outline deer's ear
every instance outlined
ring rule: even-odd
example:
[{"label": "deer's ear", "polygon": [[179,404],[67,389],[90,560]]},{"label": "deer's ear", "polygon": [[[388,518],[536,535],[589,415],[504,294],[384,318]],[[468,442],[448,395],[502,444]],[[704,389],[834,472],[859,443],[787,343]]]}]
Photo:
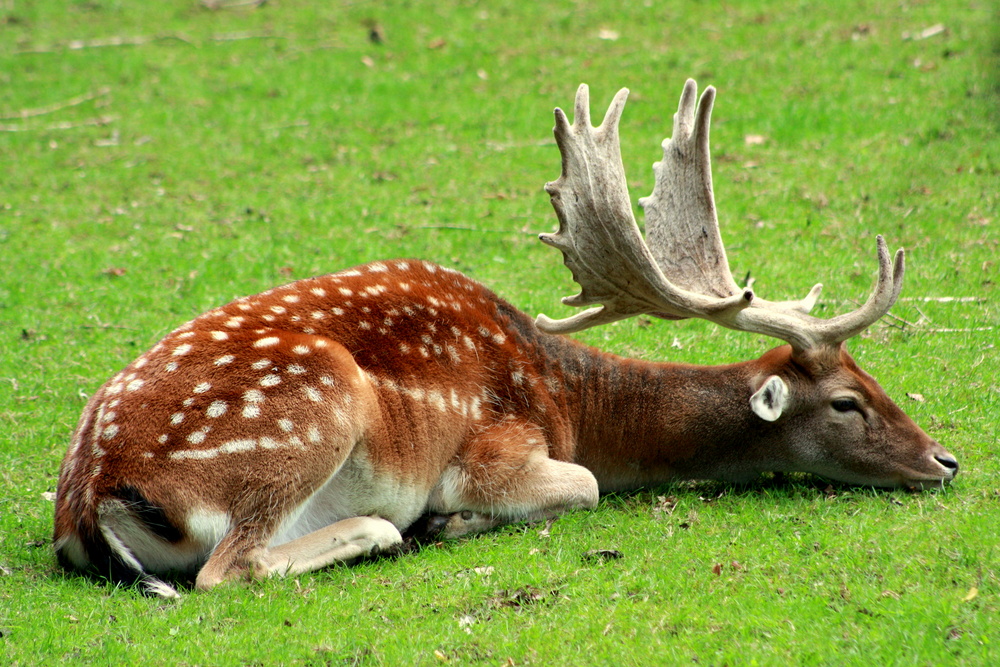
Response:
[{"label": "deer's ear", "polygon": [[772,422],[778,419],[790,402],[790,391],[786,383],[779,376],[773,375],[766,379],[763,385],[750,397],[750,402],[753,412],[766,421]]}]

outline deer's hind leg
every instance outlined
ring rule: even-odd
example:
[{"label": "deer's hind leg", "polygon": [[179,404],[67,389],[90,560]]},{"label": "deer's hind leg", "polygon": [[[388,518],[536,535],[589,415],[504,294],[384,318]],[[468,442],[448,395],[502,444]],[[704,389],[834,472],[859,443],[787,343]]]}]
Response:
[{"label": "deer's hind leg", "polygon": [[218,584],[242,575],[246,577],[287,576],[315,570],[337,563],[348,563],[362,557],[388,551],[402,543],[402,538],[398,530],[391,522],[378,517],[360,516],[341,520],[286,543],[273,547],[259,546],[263,538],[251,529],[237,527],[220,543],[209,560],[197,575],[196,586],[199,590],[208,590]]},{"label": "deer's hind leg", "polygon": [[438,518],[439,534],[444,537],[453,537],[490,530],[506,523],[544,520],[571,509],[596,507],[599,496],[597,481],[589,470],[577,464],[551,459],[543,432],[537,425],[512,418],[507,418],[476,434],[463,448],[456,459],[445,471],[429,500],[429,511],[447,515]]}]

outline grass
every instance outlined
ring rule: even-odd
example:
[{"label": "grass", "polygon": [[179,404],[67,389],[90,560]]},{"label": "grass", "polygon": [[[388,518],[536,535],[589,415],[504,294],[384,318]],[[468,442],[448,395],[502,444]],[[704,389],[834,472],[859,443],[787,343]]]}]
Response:
[{"label": "grass", "polygon": [[[0,2],[0,238],[0,489],[0,650],[7,664],[680,664],[995,664],[1000,657],[998,408],[997,213],[1000,163],[997,7],[985,1],[648,3],[286,2],[213,11],[195,2]],[[649,193],[651,171],[685,77],[719,87],[713,130],[715,189],[734,275],[752,274],[765,298],[794,298],[818,280],[827,286],[820,316],[842,312],[871,287],[876,232],[909,252],[904,298],[973,297],[965,302],[901,301],[886,321],[850,344],[853,354],[913,417],[960,458],[963,473],[945,492],[920,494],[837,488],[804,476],[749,486],[681,485],[604,499],[598,511],[567,515],[550,527],[514,527],[396,559],[223,589],[167,605],[61,573],[51,553],[51,494],[68,438],[88,394],[171,328],[212,306],[292,280],[379,258],[416,255],[462,269],[531,313],[567,314],[556,298],[576,292],[557,254],[532,237],[556,226],[541,185],[559,175],[549,110],[571,105],[577,83],[589,82],[596,115],[623,84],[633,91],[623,122],[623,151],[634,199]],[[580,334],[605,350],[653,359],[722,364],[759,354],[774,342],[701,325],[629,321]],[[620,560],[584,560],[595,549],[619,550]],[[946,31],[920,39],[904,39],[940,22]]]}]

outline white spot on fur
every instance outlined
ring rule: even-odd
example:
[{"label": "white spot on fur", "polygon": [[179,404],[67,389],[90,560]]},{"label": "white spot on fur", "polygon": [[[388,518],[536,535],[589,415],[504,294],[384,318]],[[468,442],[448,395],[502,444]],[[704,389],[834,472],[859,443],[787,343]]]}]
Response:
[{"label": "white spot on fur", "polygon": [[188,435],[186,439],[189,443],[194,444],[200,444],[206,440],[207,434],[210,431],[209,427],[202,427],[201,429],[193,432]]},{"label": "white spot on fur", "polygon": [[206,415],[211,418],[217,418],[222,416],[228,409],[227,403],[221,400],[217,400],[210,404],[206,411]]},{"label": "white spot on fur", "polygon": [[265,397],[264,393],[256,389],[251,389],[244,393],[243,397],[244,401],[252,403],[261,403],[265,401]]},{"label": "white spot on fur", "polygon": [[217,358],[214,362],[214,366],[220,366],[228,364],[235,360],[235,356],[230,354]]},{"label": "white spot on fur", "polygon": [[294,430],[294,423],[290,420],[286,418],[282,418],[277,420],[277,424],[280,429],[288,434]]},{"label": "white spot on fur", "polygon": [[293,346],[292,351],[296,354],[303,355],[307,354],[311,351],[310,348],[304,345],[298,345],[294,347]]},{"label": "white spot on fur", "polygon": [[247,403],[242,410],[242,416],[249,419],[256,418],[260,416],[261,410],[258,404],[254,403]]},{"label": "white spot on fur", "polygon": [[270,375],[265,376],[260,380],[259,384],[264,387],[270,387],[275,386],[281,382],[281,380],[279,376],[272,374],[268,374]]},{"label": "white spot on fur", "polygon": [[314,295],[321,298],[325,297],[328,294],[325,290],[319,287],[314,287],[309,291]]},{"label": "white spot on fur", "polygon": [[345,287],[342,287],[338,288],[339,293],[344,296],[351,296],[354,292],[350,289]]},{"label": "white spot on fur", "polygon": [[437,390],[432,390],[427,393],[427,401],[430,403],[442,412],[446,411],[447,405],[443,395]]},{"label": "white spot on fur", "polygon": [[181,412],[176,412],[170,417],[170,421],[172,425],[177,425],[181,423],[184,419],[185,415]]},{"label": "white spot on fur", "polygon": [[272,364],[271,360],[267,359],[261,359],[251,364],[251,368],[255,370],[262,370],[267,368],[271,366]]},{"label": "white spot on fur", "polygon": [[194,387],[193,392],[197,394],[205,393],[211,389],[211,384],[207,382],[202,382]]},{"label": "white spot on fur", "polygon": [[303,366],[296,364],[292,364],[287,367],[287,372],[297,375],[305,374],[308,371]]},{"label": "white spot on fur", "polygon": [[307,437],[310,442],[314,444],[321,442],[322,438],[321,434],[318,428],[314,425],[309,425],[307,433]]},{"label": "white spot on fur", "polygon": [[117,435],[119,428],[116,424],[108,424],[104,429],[102,435],[103,439],[110,439]]},{"label": "white spot on fur", "polygon": [[179,366],[178,362],[172,361],[165,364],[165,370],[169,372],[173,372],[177,370]]},{"label": "white spot on fur", "polygon": [[384,264],[379,262],[375,262],[368,266],[369,271],[374,272],[384,272],[388,271],[388,267]]},{"label": "white spot on fur", "polygon": [[231,454],[249,451],[256,448],[257,443],[256,439],[237,439],[228,441],[219,446],[218,450],[220,453]]},{"label": "white spot on fur", "polygon": [[276,345],[280,342],[280,338],[275,336],[272,336],[259,339],[253,343],[253,347],[258,348],[270,347]]},{"label": "white spot on fur", "polygon": [[300,302],[300,297],[294,294],[290,294],[282,297],[282,301],[286,303],[292,304]]},{"label": "white spot on fur", "polygon": [[172,353],[173,356],[181,356],[186,354],[190,352],[192,348],[192,344],[182,344],[174,349]]},{"label": "white spot on fur", "polygon": [[313,387],[307,385],[302,388],[308,399],[314,402],[320,403],[323,399],[322,394],[318,390]]},{"label": "white spot on fur", "polygon": [[212,331],[210,335],[214,340],[219,341],[223,341],[229,339],[229,334],[225,332],[221,331]]}]

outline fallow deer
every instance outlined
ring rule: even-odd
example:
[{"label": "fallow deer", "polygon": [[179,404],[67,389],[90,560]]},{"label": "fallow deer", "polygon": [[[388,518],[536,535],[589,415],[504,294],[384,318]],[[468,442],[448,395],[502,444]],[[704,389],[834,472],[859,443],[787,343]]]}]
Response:
[{"label": "fallow deer", "polygon": [[[419,260],[383,261],[292,283],[218,307],[179,327],[102,386],[88,402],[60,471],[53,538],[60,562],[169,598],[178,593],[161,576],[195,572],[198,590],[243,577],[300,573],[400,545],[402,531],[428,513],[446,538],[486,530],[504,523],[550,517],[572,508],[594,508],[601,493],[689,478],[746,481],[765,471],[805,471],[852,484],[919,488],[939,486],[956,476],[956,459],[921,430],[850,357],[843,344],[887,313],[899,294],[904,270],[902,249],[891,261],[884,239],[877,238],[878,278],[873,293],[860,309],[824,321],[806,314],[817,300],[819,284],[800,302],[769,302],[733,282],[718,229],[709,162],[709,121],[716,91],[709,87],[696,103],[696,84],[688,80],[656,173],[653,193],[638,202],[645,209],[648,247],[636,226],[624,177],[617,128],[628,90],[619,91],[599,128],[591,127],[587,86],[578,90],[573,123],[557,108],[555,134],[562,157],[562,177],[546,186],[559,220],[559,231],[539,238],[562,251],[581,292],[564,303],[597,306],[561,322],[540,315],[535,322],[480,284],[457,272]],[[643,313],[667,319],[704,318],[726,327],[771,336],[789,343],[748,362],[716,367],[644,362],[611,356],[559,335]]]}]

